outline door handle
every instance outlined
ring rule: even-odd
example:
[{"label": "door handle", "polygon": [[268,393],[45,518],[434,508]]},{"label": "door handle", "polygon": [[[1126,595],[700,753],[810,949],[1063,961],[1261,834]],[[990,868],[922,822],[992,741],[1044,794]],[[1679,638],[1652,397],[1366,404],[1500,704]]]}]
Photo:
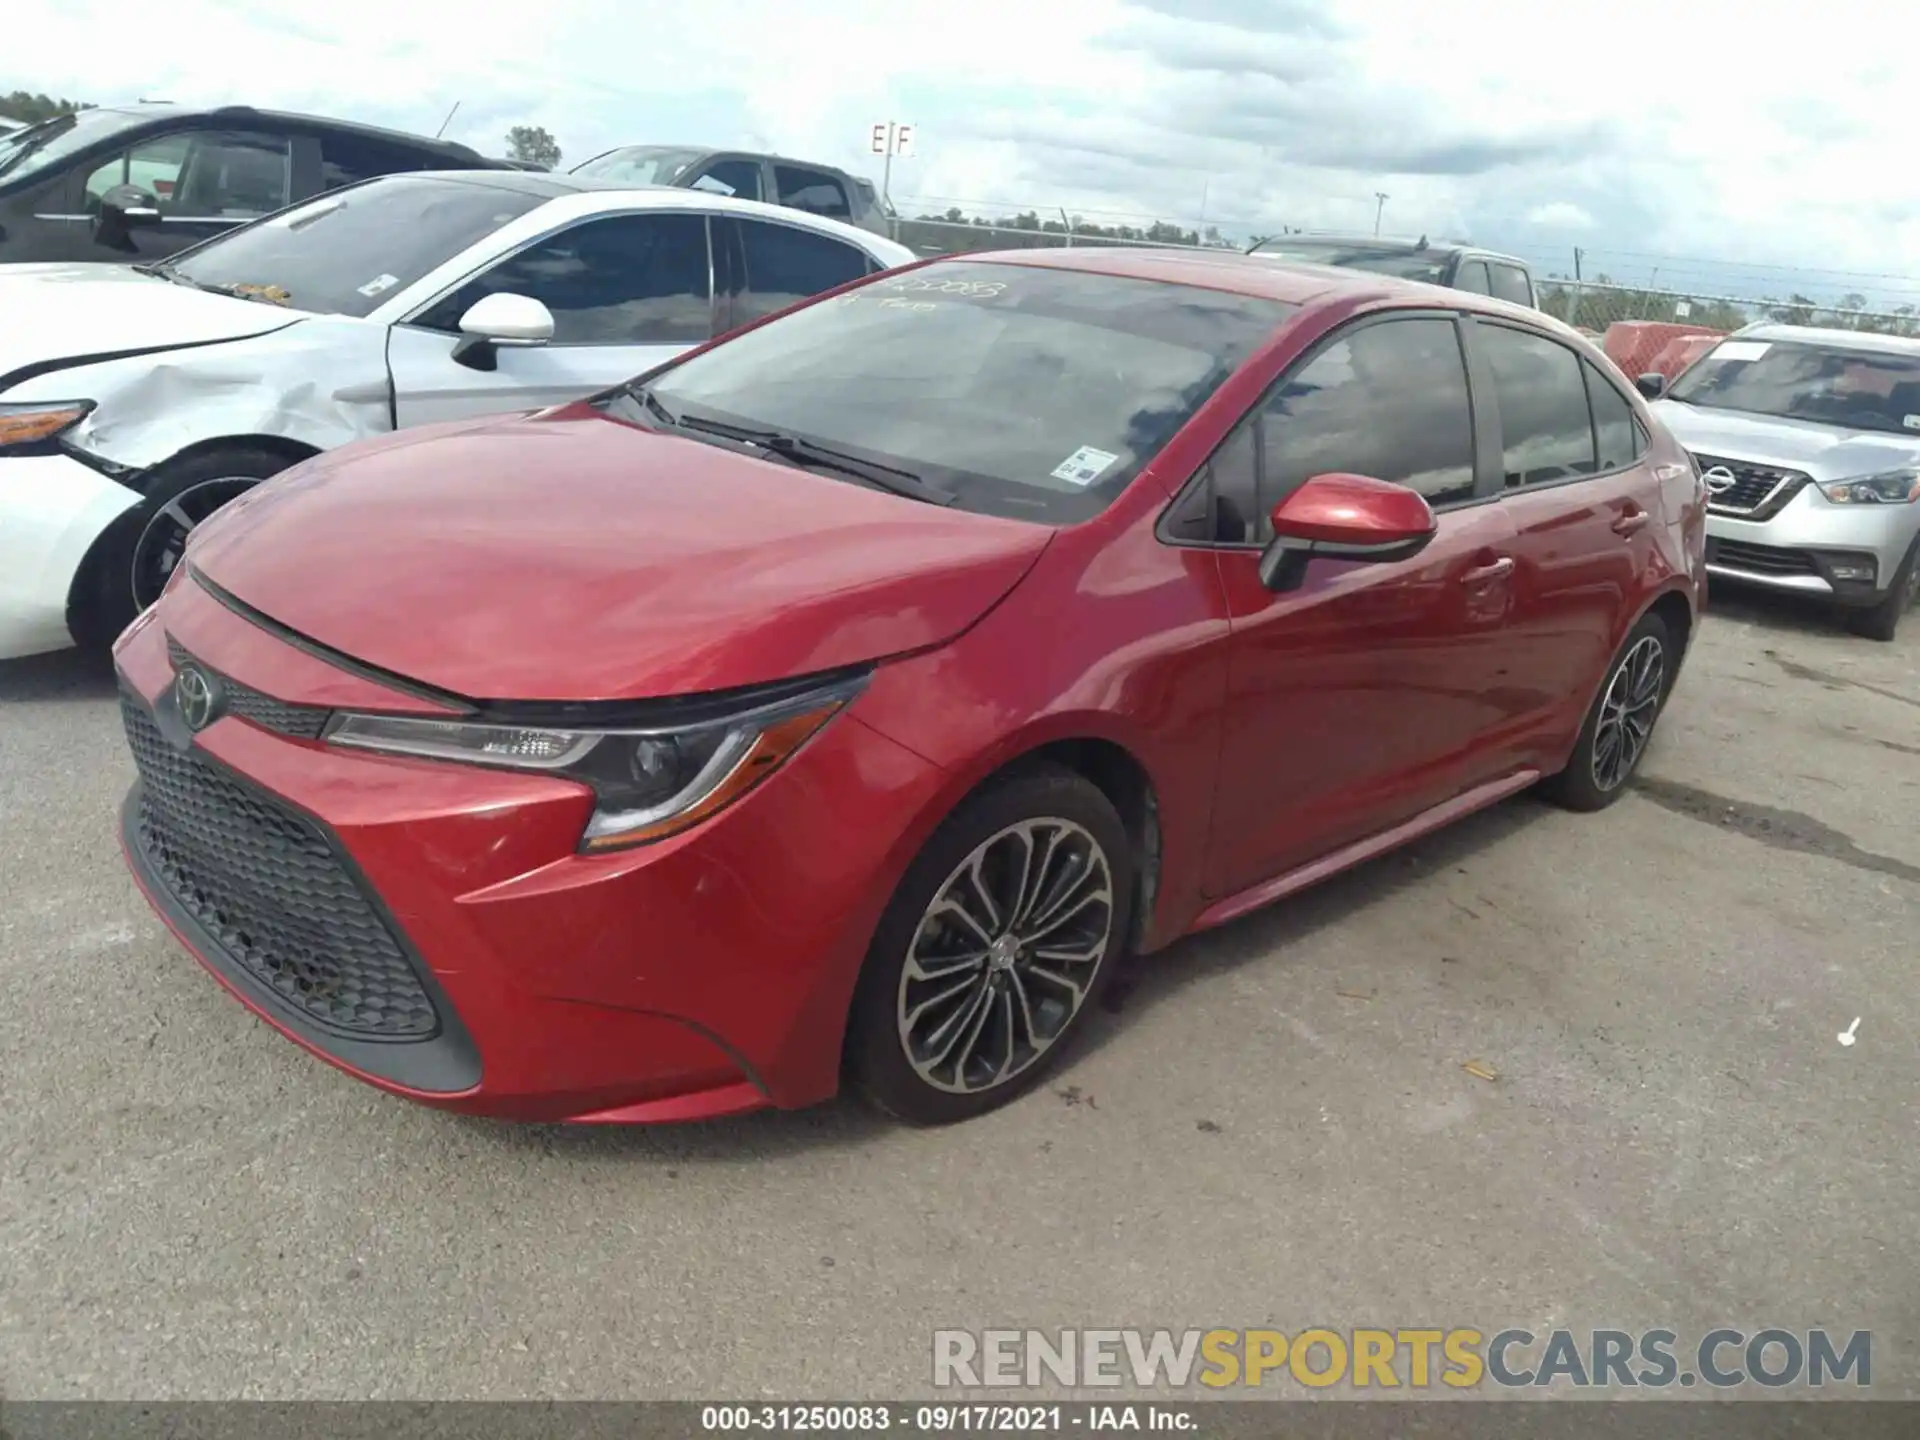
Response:
[{"label": "door handle", "polygon": [[1613,522],[1612,528],[1615,533],[1624,537],[1629,537],[1637,533],[1650,522],[1649,513],[1636,509],[1623,514]]},{"label": "door handle", "polygon": [[1469,584],[1481,583],[1501,578],[1511,574],[1515,567],[1515,561],[1510,557],[1503,557],[1491,563],[1466,571],[1461,577],[1462,583]]}]

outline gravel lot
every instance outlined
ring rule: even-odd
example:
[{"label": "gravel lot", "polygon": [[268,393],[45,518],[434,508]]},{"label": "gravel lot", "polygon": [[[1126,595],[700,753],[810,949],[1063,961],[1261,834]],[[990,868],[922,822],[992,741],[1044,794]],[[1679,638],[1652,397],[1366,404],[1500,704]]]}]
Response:
[{"label": "gravel lot", "polygon": [[1636,793],[1599,817],[1572,817],[1524,797],[1290,903],[1154,958],[1053,1086],[986,1120],[939,1133],[891,1129],[852,1104],[677,1129],[613,1132],[500,1127],[418,1109],[358,1086],[256,1024],[178,950],[122,873],[113,820],[130,773],[107,680],[66,656],[0,666],[0,1252],[0,1391],[10,1398],[909,1397],[930,1393],[930,1331],[937,1326],[1477,1326],[1673,1328],[1688,1342],[1718,1324],[1873,1330],[1875,1394],[1920,1396],[1920,1269],[1912,1240],[1920,1173],[1912,1107],[1920,1082],[1920,832],[1920,616],[1893,647],[1850,638],[1795,610],[1720,593]]}]

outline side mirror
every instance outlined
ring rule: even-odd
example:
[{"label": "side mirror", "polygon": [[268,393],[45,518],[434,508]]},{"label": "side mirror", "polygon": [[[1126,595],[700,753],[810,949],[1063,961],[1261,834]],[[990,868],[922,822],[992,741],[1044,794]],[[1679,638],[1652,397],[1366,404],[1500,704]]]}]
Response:
[{"label": "side mirror", "polygon": [[1635,382],[1636,388],[1642,396],[1651,401],[1660,399],[1665,395],[1668,385],[1667,378],[1662,374],[1652,372],[1639,375]]},{"label": "side mirror", "polygon": [[497,351],[501,348],[533,348],[550,342],[556,326],[551,312],[541,301],[525,296],[502,292],[485,296],[470,307],[459,320],[462,336],[455,347],[451,358],[474,369],[489,371],[497,369]]},{"label": "side mirror", "polygon": [[128,228],[140,228],[158,226],[162,219],[157,196],[132,184],[123,184],[107,190],[100,198],[102,220],[116,221]]},{"label": "side mirror", "polygon": [[1272,510],[1273,538],[1260,558],[1259,573],[1264,586],[1277,593],[1297,589],[1304,579],[1307,564],[1313,557],[1384,563],[1410,559],[1425,549],[1437,532],[1437,521],[1425,498],[1407,488],[1358,474],[1328,473],[1311,477]]}]

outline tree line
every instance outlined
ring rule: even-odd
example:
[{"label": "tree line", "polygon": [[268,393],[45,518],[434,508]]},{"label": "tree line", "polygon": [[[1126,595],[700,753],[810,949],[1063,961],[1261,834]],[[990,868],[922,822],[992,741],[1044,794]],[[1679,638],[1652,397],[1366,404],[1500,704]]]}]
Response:
[{"label": "tree line", "polygon": [[0,96],[0,116],[30,124],[81,110],[95,108],[92,104],[38,93],[17,90]]}]

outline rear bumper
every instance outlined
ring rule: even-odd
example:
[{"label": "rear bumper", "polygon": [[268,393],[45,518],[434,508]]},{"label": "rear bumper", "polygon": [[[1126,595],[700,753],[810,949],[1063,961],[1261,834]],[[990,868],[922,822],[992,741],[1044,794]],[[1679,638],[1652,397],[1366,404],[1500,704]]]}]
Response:
[{"label": "rear bumper", "polygon": [[1831,503],[1809,486],[1801,490],[1777,515],[1759,522],[1709,512],[1707,520],[1707,570],[1711,576],[1780,591],[1820,597],[1844,604],[1870,605],[1887,592],[1902,561],[1920,530],[1920,505],[1844,505]]},{"label": "rear bumper", "polygon": [[66,454],[0,457],[0,660],[65,649],[73,643],[67,626],[67,606],[77,572],[96,539],[118,517],[140,503],[140,495]]}]

